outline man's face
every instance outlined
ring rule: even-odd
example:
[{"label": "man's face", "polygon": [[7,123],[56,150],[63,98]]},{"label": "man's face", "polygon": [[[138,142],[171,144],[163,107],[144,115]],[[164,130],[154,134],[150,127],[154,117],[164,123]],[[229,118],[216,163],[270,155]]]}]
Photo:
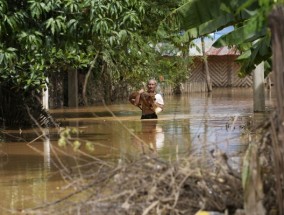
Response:
[{"label": "man's face", "polygon": [[153,81],[149,81],[147,87],[148,85],[148,91],[153,92],[154,92],[156,87],[156,83]]}]

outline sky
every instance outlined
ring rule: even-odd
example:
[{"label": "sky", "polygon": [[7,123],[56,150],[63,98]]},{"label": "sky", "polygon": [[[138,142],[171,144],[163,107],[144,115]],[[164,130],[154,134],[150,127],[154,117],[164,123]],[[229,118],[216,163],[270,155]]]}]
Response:
[{"label": "sky", "polygon": [[[223,35],[228,33],[232,31],[233,29],[232,25],[221,30],[211,34],[209,35],[214,39],[207,38],[206,37],[204,41],[205,43],[205,51],[207,51],[217,39]],[[192,56],[198,56],[203,54],[199,52],[197,52],[199,51],[195,48],[190,48],[189,54]],[[194,41],[194,42],[199,48],[201,51],[201,39],[199,38],[195,40]]]},{"label": "sky", "polygon": [[227,27],[221,30],[211,34],[212,37],[216,37],[214,38],[217,39],[224,34],[226,34],[232,31],[233,31],[233,26],[228,26],[230,27]]}]

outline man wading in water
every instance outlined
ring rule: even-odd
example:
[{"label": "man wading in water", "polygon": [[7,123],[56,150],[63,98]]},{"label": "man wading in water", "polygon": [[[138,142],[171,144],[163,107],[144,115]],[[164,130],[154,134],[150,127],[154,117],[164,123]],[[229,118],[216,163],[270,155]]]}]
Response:
[{"label": "man wading in water", "polygon": [[[149,107],[145,106],[142,105],[141,110],[142,108],[142,114],[141,119],[157,119],[157,113],[161,112],[163,110],[164,102],[162,97],[161,94],[157,93],[156,92],[157,83],[156,80],[152,79],[150,79],[147,84],[147,93],[154,96],[155,104],[157,106],[156,110],[150,109]],[[142,88],[138,93],[135,99],[134,104],[134,105],[139,106],[140,104],[140,98],[142,93],[144,93],[144,91]]]}]

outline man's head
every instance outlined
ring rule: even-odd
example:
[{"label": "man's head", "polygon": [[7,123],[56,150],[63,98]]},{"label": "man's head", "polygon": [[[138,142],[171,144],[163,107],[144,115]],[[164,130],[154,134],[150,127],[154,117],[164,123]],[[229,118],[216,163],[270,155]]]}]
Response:
[{"label": "man's head", "polygon": [[149,93],[154,93],[156,89],[157,83],[155,79],[150,79],[147,84],[147,88]]}]

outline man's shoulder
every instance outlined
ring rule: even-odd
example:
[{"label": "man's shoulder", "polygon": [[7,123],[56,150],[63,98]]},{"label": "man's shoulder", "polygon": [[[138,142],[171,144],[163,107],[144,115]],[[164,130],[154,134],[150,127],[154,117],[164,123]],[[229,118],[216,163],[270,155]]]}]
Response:
[{"label": "man's shoulder", "polygon": [[156,92],[155,97],[162,97],[162,94],[158,93],[157,94]]},{"label": "man's shoulder", "polygon": [[157,94],[155,95],[156,103],[157,103],[161,105],[164,105],[164,101],[162,95],[161,94]]}]

